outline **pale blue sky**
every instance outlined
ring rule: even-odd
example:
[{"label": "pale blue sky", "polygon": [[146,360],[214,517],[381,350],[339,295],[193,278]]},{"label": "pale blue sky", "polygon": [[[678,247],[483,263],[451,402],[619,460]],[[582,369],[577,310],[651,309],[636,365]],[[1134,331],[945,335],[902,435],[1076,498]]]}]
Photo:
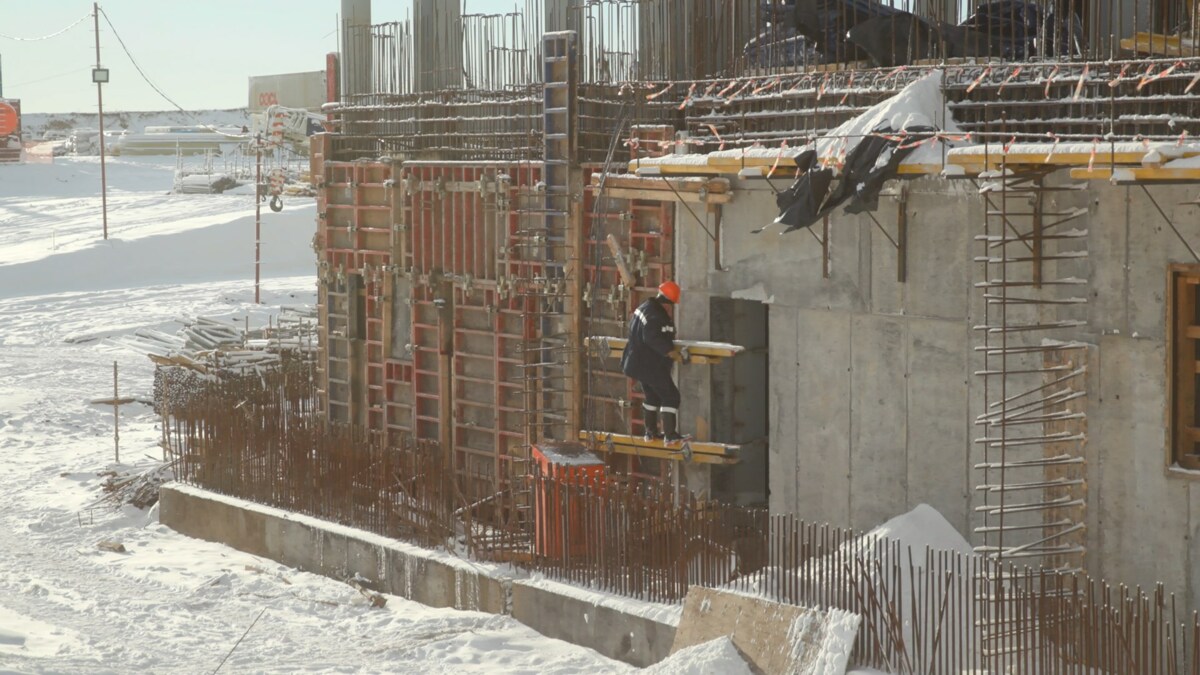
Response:
[{"label": "pale blue sky", "polygon": [[[100,5],[144,71],[165,93],[186,109],[229,108],[247,106],[248,76],[324,69],[324,54],[336,50],[335,18],[340,9],[340,0],[110,0]],[[97,95],[89,73],[95,62],[93,22],[91,16],[62,35],[41,42],[14,41],[8,37],[34,38],[54,33],[91,12],[92,2],[80,0],[0,0],[0,59],[4,97],[21,99],[26,112],[95,112]],[[137,73],[100,16],[101,61],[111,72],[111,83],[104,88],[105,110],[164,110],[172,108]],[[404,19],[412,0],[373,0],[373,23]],[[508,12],[525,0],[466,0],[468,12]]]}]

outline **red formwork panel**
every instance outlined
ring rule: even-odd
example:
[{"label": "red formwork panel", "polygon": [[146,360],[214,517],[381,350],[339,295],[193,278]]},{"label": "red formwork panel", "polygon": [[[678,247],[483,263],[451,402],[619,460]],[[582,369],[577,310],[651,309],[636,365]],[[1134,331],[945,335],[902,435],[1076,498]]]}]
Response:
[{"label": "red formwork panel", "polygon": [[569,556],[581,556],[593,553],[603,537],[601,532],[588,531],[587,524],[596,525],[606,520],[587,511],[595,508],[595,503],[584,500],[573,494],[573,489],[586,488],[598,493],[603,491],[608,468],[603,460],[589,451],[581,443],[569,442],[556,444],[540,444],[532,448],[531,454],[542,479],[537,482],[535,497],[535,534],[534,551],[538,556],[552,560],[560,560]]},{"label": "red formwork panel", "polygon": [[435,273],[494,283],[507,274],[504,261],[519,228],[522,195],[533,191],[541,175],[540,165],[531,163],[509,163],[415,162],[406,164],[398,183],[404,191],[404,207],[408,231],[404,266],[420,276]]},{"label": "red formwork panel", "polygon": [[454,309],[453,403],[454,407],[454,427],[453,440],[457,465],[473,473],[504,477],[510,475],[505,463],[525,441],[523,412],[522,351],[530,335],[530,329],[519,298],[503,297],[495,290],[473,289],[456,289]]},{"label": "red formwork panel", "polygon": [[[592,302],[585,309],[585,330],[589,335],[623,337],[627,334],[629,317],[638,305],[657,294],[658,285],[674,276],[674,230],[675,204],[668,202],[601,197],[598,206],[595,191],[585,192],[584,204],[586,243],[584,265],[585,281],[592,289]],[[588,363],[584,426],[597,431],[640,434],[643,430],[641,401],[644,397],[631,380],[621,373],[617,360],[604,356],[591,356]],[[623,295],[614,291],[622,282],[607,241],[609,234],[614,236],[626,256],[636,256],[638,264],[630,264],[636,284]],[[637,458],[627,458],[629,471],[638,472]],[[590,176],[585,174],[585,184],[590,184]]]},{"label": "red formwork panel", "polygon": [[411,306],[412,314],[413,404],[412,423],[414,436],[419,439],[441,440],[443,393],[441,370],[441,349],[443,328],[432,288],[414,289]]}]

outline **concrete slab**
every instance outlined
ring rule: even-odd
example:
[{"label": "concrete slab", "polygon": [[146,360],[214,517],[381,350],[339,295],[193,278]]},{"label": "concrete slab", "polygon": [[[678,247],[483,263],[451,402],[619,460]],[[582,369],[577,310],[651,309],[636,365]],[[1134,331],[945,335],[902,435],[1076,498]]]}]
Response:
[{"label": "concrete slab", "polygon": [[1090,543],[1104,578],[1147,588],[1160,581],[1170,589],[1184,588],[1189,576],[1185,547],[1179,545],[1189,533],[1189,481],[1167,476],[1164,457],[1166,439],[1163,417],[1165,402],[1165,372],[1163,344],[1113,335],[1103,339],[1099,354],[1102,366],[1099,379],[1101,399],[1090,426],[1091,443],[1099,445],[1100,481],[1090,506],[1100,509],[1098,537]]},{"label": "concrete slab", "polygon": [[757,672],[803,675],[841,675],[845,673],[861,620],[858,615],[836,609],[824,610],[782,604],[719,590],[691,587],[686,598],[680,623],[671,649],[671,653],[729,635],[736,648]]},{"label": "concrete slab", "polygon": [[[798,390],[792,404],[798,427],[795,449],[797,456],[797,513],[810,522],[824,522],[843,527],[851,525],[851,471],[851,358],[852,314],[815,310],[804,310],[797,313],[797,329],[791,339],[797,346],[796,378]],[[789,409],[786,404],[771,408],[782,415]]]},{"label": "concrete slab", "polygon": [[972,440],[968,434],[970,377],[968,373],[969,332],[960,321],[944,321],[929,319],[909,319],[908,324],[908,382],[907,467],[908,487],[906,509],[924,503],[934,506],[959,532],[969,532],[969,498],[973,485],[970,479]]},{"label": "concrete slab", "polygon": [[908,476],[907,437],[908,408],[907,387],[908,341],[905,320],[872,316],[854,316],[851,321],[850,430],[850,528],[868,529],[907,509]]},{"label": "concrete slab", "polygon": [[[978,196],[965,194],[965,184],[940,181],[922,181],[910,191],[908,210],[908,280],[905,285],[905,314],[916,316],[962,320],[967,314],[970,297],[974,291],[971,285],[974,264],[973,237],[983,228],[983,207]],[[889,213],[896,210],[895,204],[888,200]]]},{"label": "concrete slab", "polygon": [[799,378],[788,376],[798,368],[798,314],[795,308],[782,305],[773,305],[769,314],[769,367],[774,376],[769,380],[768,405],[772,413],[770,420],[768,457],[769,473],[768,482],[770,511],[778,513],[798,513],[798,482],[799,414],[787,414],[799,399]]},{"label": "concrete slab", "polygon": [[550,590],[521,581],[515,581],[512,586],[512,616],[547,637],[564,640],[593,649],[603,655],[641,668],[658,662],[668,655],[675,632],[675,626],[647,618],[620,612],[611,607],[595,604],[581,598],[554,593]]}]

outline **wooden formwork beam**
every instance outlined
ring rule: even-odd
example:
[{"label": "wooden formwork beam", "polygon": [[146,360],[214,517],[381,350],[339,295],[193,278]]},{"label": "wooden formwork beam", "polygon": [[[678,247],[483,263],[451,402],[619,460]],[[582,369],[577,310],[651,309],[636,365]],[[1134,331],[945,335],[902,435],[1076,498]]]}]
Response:
[{"label": "wooden formwork beam", "polygon": [[[686,347],[688,351],[688,358],[687,363],[702,365],[717,363],[726,358],[731,358],[744,351],[744,347],[737,345],[707,341],[674,340],[676,348],[671,352],[671,359],[683,362],[682,349]],[[614,358],[619,358],[628,341],[626,338],[594,336],[586,338],[584,343],[590,352],[608,356]]]},{"label": "wooden formwork beam", "polygon": [[676,461],[688,461],[696,463],[726,465],[739,463],[740,459],[736,456],[741,446],[691,440],[669,443],[661,439],[647,440],[642,437],[613,433],[582,430],[578,435],[581,440],[591,445],[595,451],[606,452]]}]

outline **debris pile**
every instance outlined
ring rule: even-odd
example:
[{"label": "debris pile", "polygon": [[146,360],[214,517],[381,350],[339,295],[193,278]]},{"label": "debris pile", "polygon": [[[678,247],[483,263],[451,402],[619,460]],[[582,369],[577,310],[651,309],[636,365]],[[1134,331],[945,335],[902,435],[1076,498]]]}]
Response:
[{"label": "debris pile", "polygon": [[187,405],[195,393],[202,391],[206,383],[260,377],[267,371],[311,370],[320,347],[316,309],[310,306],[282,306],[274,322],[260,328],[250,329],[248,318],[241,326],[237,321],[200,317],[183,320],[183,328],[174,334],[147,328],[139,329],[132,334],[110,338],[110,342],[146,354],[158,366],[155,370],[153,402],[156,414]]},{"label": "debris pile", "polygon": [[150,467],[128,472],[106,471],[107,478],[101,486],[104,494],[101,498],[89,505],[89,509],[106,504],[116,509],[128,504],[139,509],[145,509],[156,504],[159,498],[159,489],[161,485],[174,479],[174,461],[156,463]]}]

